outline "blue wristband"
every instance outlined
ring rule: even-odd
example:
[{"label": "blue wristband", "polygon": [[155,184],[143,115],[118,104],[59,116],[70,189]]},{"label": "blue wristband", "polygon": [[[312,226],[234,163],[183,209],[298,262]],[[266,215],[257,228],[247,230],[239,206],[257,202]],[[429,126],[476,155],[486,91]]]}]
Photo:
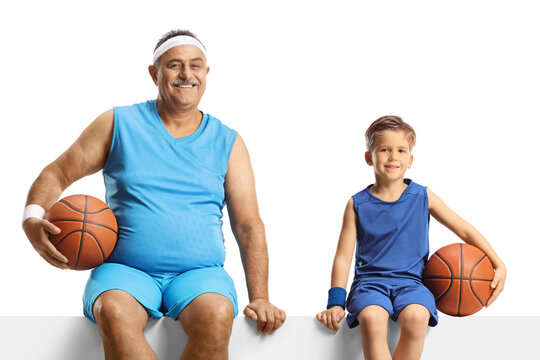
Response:
[{"label": "blue wristband", "polygon": [[333,306],[340,306],[344,308],[345,310],[346,294],[347,294],[346,290],[340,287],[332,287],[328,292],[328,300],[327,309],[328,309]]}]

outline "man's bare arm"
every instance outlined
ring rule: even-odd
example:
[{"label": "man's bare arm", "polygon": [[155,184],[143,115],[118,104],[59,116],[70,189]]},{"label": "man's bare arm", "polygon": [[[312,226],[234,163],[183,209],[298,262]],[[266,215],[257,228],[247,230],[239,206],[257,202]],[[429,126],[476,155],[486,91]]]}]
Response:
[{"label": "man's bare arm", "polygon": [[[102,169],[106,161],[112,141],[113,123],[113,110],[109,110],[101,115],[88,126],[74,143],[60,156],[50,164],[45,167],[30,188],[26,204],[37,204],[47,210],[56,202],[62,193],[69,185],[83,177],[94,173]],[[23,225],[24,230],[32,245],[41,256],[52,265],[61,268],[67,268],[66,264],[67,260],[48,240],[48,233],[58,233],[59,229],[48,221],[34,218],[30,218]]]},{"label": "man's bare arm", "polygon": [[244,268],[250,303],[243,312],[246,316],[258,322],[258,331],[265,333],[272,332],[281,326],[285,319],[285,312],[277,308],[269,302],[268,285],[268,254],[266,242],[264,225],[260,217],[255,188],[255,181],[248,151],[242,138],[238,135],[232,150],[229,161],[225,184],[226,198],[232,230],[238,243]]}]

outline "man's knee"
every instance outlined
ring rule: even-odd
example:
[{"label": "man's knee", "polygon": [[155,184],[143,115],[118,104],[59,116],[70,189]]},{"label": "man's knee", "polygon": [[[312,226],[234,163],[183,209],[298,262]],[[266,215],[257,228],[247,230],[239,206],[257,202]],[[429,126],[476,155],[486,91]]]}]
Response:
[{"label": "man's knee", "polygon": [[130,325],[139,324],[144,328],[145,325],[148,319],[148,314],[142,305],[129,294],[120,290],[110,290],[101,294],[94,303],[93,312],[95,318],[98,325],[113,324],[119,326],[125,323]]},{"label": "man's knee", "polygon": [[213,293],[207,293],[201,295],[192,301],[181,313],[178,318],[187,334],[191,336],[211,338],[215,341],[224,340],[228,341],[232,328],[234,317],[234,309],[232,304],[228,298],[219,294]]}]

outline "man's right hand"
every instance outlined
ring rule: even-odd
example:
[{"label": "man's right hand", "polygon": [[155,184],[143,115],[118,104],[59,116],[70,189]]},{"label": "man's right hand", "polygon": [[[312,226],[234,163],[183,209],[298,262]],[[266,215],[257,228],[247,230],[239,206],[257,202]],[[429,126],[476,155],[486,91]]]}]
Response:
[{"label": "man's right hand", "polygon": [[61,269],[68,269],[67,263],[68,259],[58,251],[54,245],[49,241],[49,234],[53,234],[56,235],[60,233],[60,229],[45,219],[30,218],[24,222],[23,227],[25,233],[33,247],[40,255],[44,259],[50,264]]}]

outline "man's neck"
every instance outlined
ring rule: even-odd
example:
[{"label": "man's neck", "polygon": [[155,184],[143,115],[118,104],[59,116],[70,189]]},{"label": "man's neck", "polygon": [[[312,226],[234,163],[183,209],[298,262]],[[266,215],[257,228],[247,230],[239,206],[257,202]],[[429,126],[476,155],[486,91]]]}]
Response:
[{"label": "man's neck", "polygon": [[158,98],[157,101],[157,111],[164,125],[171,134],[176,138],[184,137],[189,135],[196,131],[202,120],[202,114],[196,106],[188,108],[174,107],[168,106],[165,102]]}]

